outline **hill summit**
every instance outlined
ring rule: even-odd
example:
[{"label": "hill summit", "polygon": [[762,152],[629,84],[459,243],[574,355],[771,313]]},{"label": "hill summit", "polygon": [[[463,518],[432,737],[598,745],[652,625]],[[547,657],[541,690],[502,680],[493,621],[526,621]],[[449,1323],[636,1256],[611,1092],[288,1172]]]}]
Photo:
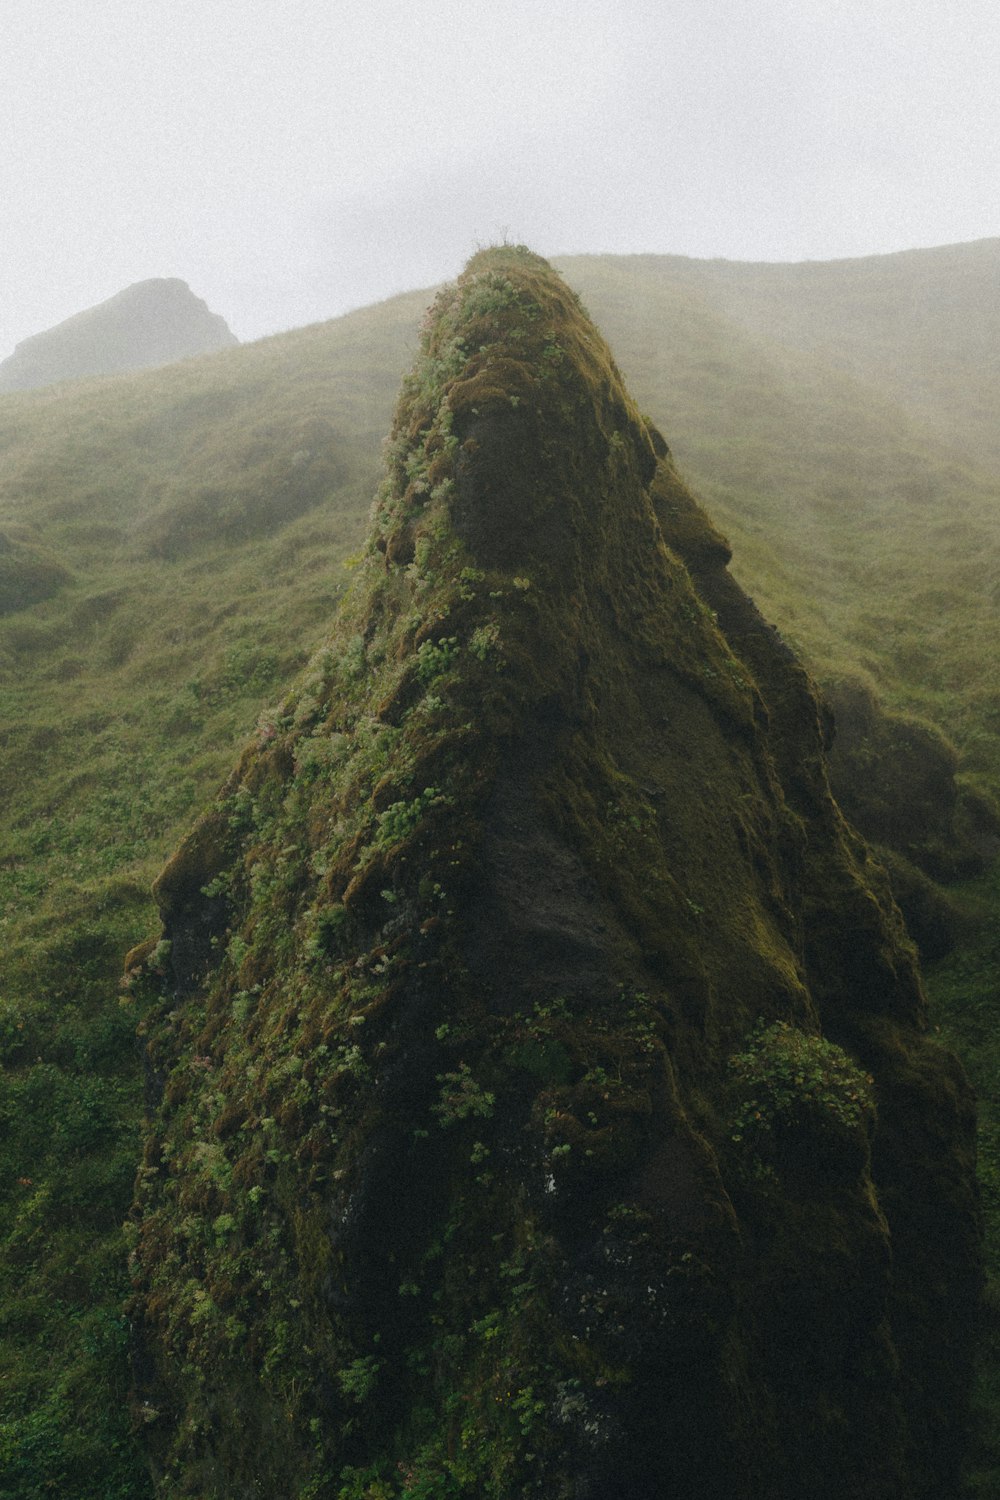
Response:
[{"label": "hill summit", "polygon": [[17,344],[14,354],[0,364],[0,391],[24,390],[71,379],[138,370],[233,346],[238,342],[221,316],[211,313],[203,300],[195,296],[185,282],[176,278],[155,278],[131,285],[113,297]]},{"label": "hill summit", "polygon": [[407,1496],[659,1500],[931,1497],[953,1492],[979,1274],[972,1097],[958,1064],[930,1038],[916,961],[881,871],[845,823],[827,788],[823,719],[806,673],[728,574],[729,549],[680,482],[663,439],[635,409],[603,340],[553,269],[521,247],[480,253],[427,314],[421,352],[400,396],[368,545],[329,642],[291,694],[261,725],[228,782],[156,883],[164,930],[130,958],[129,985],[144,1006],[149,1118],[130,1231],[136,1413],[164,1496]]}]

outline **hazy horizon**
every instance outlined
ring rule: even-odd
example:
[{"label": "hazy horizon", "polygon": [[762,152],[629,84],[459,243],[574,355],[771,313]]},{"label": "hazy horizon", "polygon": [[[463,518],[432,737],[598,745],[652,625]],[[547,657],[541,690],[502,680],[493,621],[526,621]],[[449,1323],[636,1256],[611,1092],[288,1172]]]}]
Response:
[{"label": "hazy horizon", "polygon": [[751,0],[736,10],[722,0],[625,0],[612,14],[591,0],[503,0],[481,16],[454,0],[276,1],[265,9],[249,0],[221,0],[209,9],[187,0],[155,12],[125,0],[96,0],[84,9],[62,0],[45,7],[7,0],[5,124],[13,149],[0,167],[8,271],[0,314],[0,360],[19,342],[151,276],[179,276],[245,340],[328,317],[454,275],[477,245],[509,237],[552,257],[581,253],[650,253],[769,262],[842,259],[975,241],[1000,235],[995,186],[1000,137],[1000,14],[982,0],[946,10],[931,0],[799,5],[792,0]]}]

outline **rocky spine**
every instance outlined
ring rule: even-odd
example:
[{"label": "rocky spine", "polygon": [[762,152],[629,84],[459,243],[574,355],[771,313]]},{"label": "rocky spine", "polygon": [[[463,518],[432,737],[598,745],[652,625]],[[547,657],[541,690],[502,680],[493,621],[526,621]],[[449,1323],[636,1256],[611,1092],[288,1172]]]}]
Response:
[{"label": "rocky spine", "polygon": [[132,987],[143,998],[150,1122],[132,1223],[136,1404],[163,1496],[588,1497],[938,1497],[954,1492],[979,1266],[972,1098],[959,1067],[931,1038],[915,958],[882,873],[840,815],[826,783],[824,720],[806,674],[727,574],[728,549],[681,484],[664,443],[635,410],[601,338],[556,273],[529,252],[511,246],[478,255],[429,312],[420,356],[400,399],[368,547],[327,649],[258,734],[220,795],[159,878],[163,938],[132,955]]}]

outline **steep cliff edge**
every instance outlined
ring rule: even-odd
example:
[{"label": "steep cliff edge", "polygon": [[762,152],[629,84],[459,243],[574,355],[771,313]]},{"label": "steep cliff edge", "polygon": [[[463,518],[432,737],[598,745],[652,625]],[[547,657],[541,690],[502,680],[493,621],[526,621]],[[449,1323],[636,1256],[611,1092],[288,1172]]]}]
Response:
[{"label": "steep cliff edge", "polygon": [[678,480],[665,445],[634,410],[605,345],[559,277],[529,252],[507,247],[481,254],[429,312],[421,354],[403,389],[363,566],[327,649],[247,750],[228,784],[159,878],[164,937],[132,955],[132,988],[152,998],[145,1022],[150,1121],[132,1221],[136,1402],[163,1496],[587,1497],[938,1497],[953,1493],[979,1270],[972,1101],[959,1067],[930,1037],[915,959],[880,870],[845,824],[827,789],[822,722],[808,678],[727,573],[728,550]]},{"label": "steep cliff edge", "polygon": [[131,285],[111,298],[19,343],[11,356],[0,363],[0,392],[31,389],[67,380],[148,368],[237,345],[238,341],[220,315],[211,313],[204,301],[193,294],[185,282],[176,278],[154,278]]}]

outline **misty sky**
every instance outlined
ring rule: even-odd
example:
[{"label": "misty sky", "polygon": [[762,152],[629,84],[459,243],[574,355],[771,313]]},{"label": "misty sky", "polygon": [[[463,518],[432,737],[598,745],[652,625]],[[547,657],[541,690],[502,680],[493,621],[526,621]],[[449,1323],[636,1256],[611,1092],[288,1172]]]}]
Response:
[{"label": "misty sky", "polygon": [[0,198],[3,295],[0,299],[0,359],[21,339],[150,276],[181,276],[245,339],[334,315],[353,306],[454,275],[477,245],[508,237],[550,255],[580,251],[642,251],[774,261],[861,255],[1000,235],[1000,6],[989,0],[481,0],[0,0]]}]

